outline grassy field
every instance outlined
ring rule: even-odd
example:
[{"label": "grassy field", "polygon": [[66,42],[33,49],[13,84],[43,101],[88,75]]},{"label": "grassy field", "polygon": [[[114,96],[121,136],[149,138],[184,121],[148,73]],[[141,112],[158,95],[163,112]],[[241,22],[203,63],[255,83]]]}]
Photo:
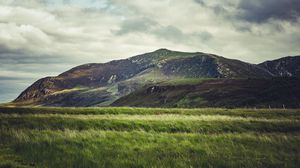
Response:
[{"label": "grassy field", "polygon": [[193,109],[111,108],[18,108],[0,107],[0,167],[86,167],[252,167],[300,167],[300,110],[294,109]]}]

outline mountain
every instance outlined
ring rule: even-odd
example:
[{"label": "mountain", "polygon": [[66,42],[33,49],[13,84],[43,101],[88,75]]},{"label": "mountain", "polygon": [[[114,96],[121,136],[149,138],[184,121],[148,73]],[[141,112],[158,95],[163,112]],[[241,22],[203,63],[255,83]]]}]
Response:
[{"label": "mountain", "polygon": [[183,108],[212,107],[220,107],[233,108],[238,107],[279,108],[300,108],[300,78],[273,78],[271,79],[211,79],[192,84],[188,83],[177,85],[160,84],[146,87],[121,98],[114,102],[111,106],[123,106],[146,107],[179,107]]},{"label": "mountain", "polygon": [[[226,79],[230,81],[236,81],[233,79],[266,79],[276,77],[289,76],[298,76],[299,72],[299,64],[294,64],[291,70],[290,65],[294,62],[299,61],[299,57],[291,57],[295,60],[288,64],[280,63],[280,69],[276,67],[279,63],[274,63],[271,61],[256,65],[211,54],[199,52],[190,53],[186,52],[173,51],[165,49],[160,49],[153,52],[134,56],[127,59],[117,60],[105,63],[94,64],[87,64],[75,67],[55,77],[49,77],[43,78],[35,82],[18,96],[13,102],[15,105],[33,105],[56,106],[96,106],[119,105],[131,105],[131,103],[117,103],[125,98],[124,96],[135,94],[147,87],[156,86],[160,86],[160,84],[166,84],[177,89],[178,85],[191,84],[195,84],[211,79],[222,81]],[[289,75],[283,75],[284,67]],[[278,62],[285,62],[283,61],[291,58],[288,57]],[[230,92],[230,85],[226,88]]]},{"label": "mountain", "polygon": [[260,67],[265,69],[269,71],[273,76],[288,77],[300,77],[300,56],[296,56],[294,57],[288,56],[290,57],[287,57],[271,61],[267,61],[260,64],[259,65]]}]

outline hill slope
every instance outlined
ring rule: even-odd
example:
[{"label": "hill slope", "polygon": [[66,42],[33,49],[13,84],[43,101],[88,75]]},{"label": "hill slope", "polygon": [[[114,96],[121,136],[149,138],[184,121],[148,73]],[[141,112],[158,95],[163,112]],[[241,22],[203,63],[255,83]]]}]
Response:
[{"label": "hill slope", "polygon": [[271,61],[267,61],[260,64],[258,65],[261,67],[268,70],[273,76],[292,77],[300,77],[300,56],[296,56],[294,57],[288,56],[290,57],[286,57],[279,59]]},{"label": "hill slope", "polygon": [[[126,59],[113,61],[106,63],[97,64],[95,63],[78,66],[55,77],[47,77],[39,80],[33,84],[20,94],[14,103],[20,105],[34,105],[57,106],[107,106],[122,97],[139,90],[146,86],[155,85],[159,83],[172,82],[176,82],[183,79],[224,78],[228,79],[241,78],[257,78],[262,79],[280,76],[285,76],[274,72],[272,66],[278,64],[270,62],[257,65],[244,62],[237,60],[229,59],[216,55],[198,52],[191,53],[174,51],[164,49],[160,49],[153,52],[139,55]],[[294,76],[293,73],[298,74],[298,70],[288,72],[293,74],[288,76]],[[296,63],[294,67],[300,67]]]},{"label": "hill slope", "polygon": [[146,87],[121,98],[116,101],[111,105],[116,106],[124,106],[147,107],[182,107],[180,108],[190,107],[194,108],[201,107],[225,107],[234,108],[238,107],[281,108],[295,108],[300,107],[300,79],[294,78],[275,78],[271,79],[217,79],[205,80],[195,84],[168,85],[163,84]]}]

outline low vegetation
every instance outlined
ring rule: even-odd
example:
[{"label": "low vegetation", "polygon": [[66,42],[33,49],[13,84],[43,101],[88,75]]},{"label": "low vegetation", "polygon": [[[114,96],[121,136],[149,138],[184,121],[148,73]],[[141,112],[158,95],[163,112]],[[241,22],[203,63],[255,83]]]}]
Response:
[{"label": "low vegetation", "polygon": [[300,82],[300,78],[273,78],[271,79],[193,79],[184,79],[173,82],[170,79],[169,83],[156,84],[136,91],[124,96],[112,103],[112,106],[150,107],[179,108],[205,108],[209,107],[238,108],[256,108],[254,107],[263,108],[300,108],[300,87],[298,86]]},{"label": "low vegetation", "polygon": [[300,110],[296,109],[225,109],[217,108],[195,109],[135,108],[124,107],[120,108],[46,108],[38,107],[32,108],[0,107],[0,167],[252,167],[299,167],[300,163],[299,159],[300,155]]}]

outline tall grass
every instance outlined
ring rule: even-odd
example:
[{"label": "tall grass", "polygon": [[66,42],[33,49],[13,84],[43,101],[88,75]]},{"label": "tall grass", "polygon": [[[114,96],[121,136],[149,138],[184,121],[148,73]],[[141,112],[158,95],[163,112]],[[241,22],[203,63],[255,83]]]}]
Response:
[{"label": "tall grass", "polygon": [[23,158],[30,161],[31,164],[40,167],[69,167],[296,167],[300,164],[299,157],[300,150],[298,146],[300,140],[299,135],[269,134],[241,133],[243,134],[217,134],[213,135],[199,134],[176,134],[158,133],[154,132],[150,133],[137,131],[129,132],[105,131],[90,130],[84,131],[71,130],[59,131],[45,130],[41,131],[37,130],[2,131],[0,133],[2,143],[7,144]]},{"label": "tall grass", "polygon": [[184,132],[211,133],[234,132],[300,132],[300,120],[271,120],[250,118],[250,119],[219,116],[188,116],[190,117],[183,116],[179,120],[179,116],[173,117],[163,115],[149,116],[139,116],[141,117],[128,115],[127,118],[124,116],[82,116],[46,115],[3,115],[0,119],[0,124],[1,128],[10,128],[19,129],[23,128],[36,129],[48,129],[59,130],[70,129],[81,130],[92,129],[107,130],[128,131],[137,130],[161,132]]},{"label": "tall grass", "polygon": [[154,109],[148,108],[43,108],[39,107],[33,108],[12,108],[2,107],[0,111],[0,167],[53,167],[57,168],[76,167],[201,167],[300,167],[300,119],[300,110],[268,109],[168,109],[158,108]]},{"label": "tall grass", "polygon": [[296,119],[300,119],[300,109],[234,109],[212,108],[191,109],[169,108],[143,108],[121,107],[99,107],[80,108],[70,107],[66,108],[60,107],[0,107],[0,113],[5,114],[3,113],[10,114],[14,113],[21,114],[77,114],[75,115],[82,114],[89,114],[93,115],[98,114],[98,115],[107,114],[120,115],[118,114],[138,115],[136,114],[145,115],[173,114],[186,115],[225,115],[232,116],[251,117],[274,118],[283,118],[283,117]]}]

